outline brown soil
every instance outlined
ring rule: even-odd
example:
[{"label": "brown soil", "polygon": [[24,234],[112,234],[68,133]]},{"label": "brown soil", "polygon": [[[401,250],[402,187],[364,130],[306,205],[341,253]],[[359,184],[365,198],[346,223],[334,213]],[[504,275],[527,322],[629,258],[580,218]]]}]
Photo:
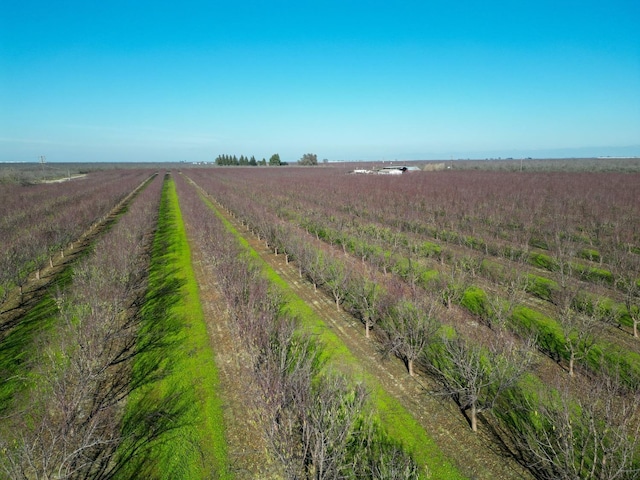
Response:
[{"label": "brown soil", "polygon": [[[219,378],[219,393],[224,405],[225,434],[227,442],[229,462],[235,479],[275,479],[282,478],[275,463],[269,459],[262,434],[263,430],[258,412],[252,407],[253,401],[258,395],[257,389],[251,382],[252,376],[250,360],[238,346],[238,341],[234,336],[224,299],[221,295],[213,269],[207,263],[204,255],[194,236],[189,236],[193,268],[199,287],[199,294],[214,356]],[[187,223],[187,233],[191,230]]]},{"label": "brown soil", "polygon": [[[284,255],[276,255],[234,219],[226,217],[261,256],[263,260],[273,267],[301,299],[311,306],[329,328],[333,330],[356,358],[360,360],[360,369],[375,376],[387,392],[395,397],[414,417],[424,428],[454,465],[467,477],[475,479],[532,479],[531,474],[515,461],[505,450],[492,432],[489,423],[481,419],[478,434],[473,434],[465,418],[452,402],[434,393],[438,390],[429,377],[419,373],[414,377],[409,376],[403,363],[396,359],[382,360],[376,341],[365,339],[363,326],[353,317],[342,310],[337,311],[333,299],[321,291],[315,291],[312,285],[300,279],[297,269],[293,264],[288,264]],[[249,404],[242,374],[229,369],[228,381],[230,409],[235,409],[230,405],[234,400],[239,402],[238,414],[229,413],[230,422],[241,418],[247,413],[243,406]],[[230,452],[235,457],[239,456],[244,445],[255,436],[255,425],[250,425],[243,435],[242,426],[229,423],[228,427],[241,430],[229,433],[231,438],[236,437],[243,440],[235,446],[230,440]],[[235,356],[236,351],[221,354],[220,369],[226,363],[230,365],[241,363]],[[203,287],[203,300],[204,304],[219,301],[214,294],[206,292],[209,287]],[[215,305],[204,307],[215,313]],[[222,348],[214,342],[214,348]]]}]

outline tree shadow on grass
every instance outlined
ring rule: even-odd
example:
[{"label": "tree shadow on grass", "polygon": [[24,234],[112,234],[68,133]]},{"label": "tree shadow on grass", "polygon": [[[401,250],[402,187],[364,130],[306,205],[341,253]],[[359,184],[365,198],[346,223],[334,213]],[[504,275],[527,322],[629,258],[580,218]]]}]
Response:
[{"label": "tree shadow on grass", "polygon": [[166,473],[158,470],[163,463],[162,456],[169,450],[160,447],[176,441],[183,441],[180,430],[189,425],[188,419],[194,417],[191,413],[194,407],[193,402],[181,392],[176,390],[160,395],[154,388],[147,388],[135,402],[135,408],[129,408],[123,420],[122,440],[108,476],[126,479],[141,478],[159,478]]},{"label": "tree shadow on grass", "polygon": [[164,457],[171,449],[162,447],[175,441],[184,441],[183,430],[192,423],[194,406],[192,396],[163,380],[175,372],[173,359],[180,354],[185,338],[183,332],[185,319],[174,311],[182,301],[182,291],[185,281],[177,275],[178,269],[171,267],[169,262],[161,261],[162,266],[154,271],[144,304],[139,311],[141,326],[138,337],[131,381],[131,396],[122,422],[121,433],[121,442],[114,458],[111,475],[120,478],[160,478],[164,472],[157,471]]},{"label": "tree shadow on grass", "polygon": [[63,289],[70,282],[71,274],[71,268],[66,268],[53,283],[43,290],[38,297],[39,301],[29,305],[28,311],[0,336],[0,416],[12,406],[14,396],[27,386],[27,376],[37,358],[34,345],[39,335],[44,335],[55,323],[58,312],[58,306],[55,300],[53,292]]}]

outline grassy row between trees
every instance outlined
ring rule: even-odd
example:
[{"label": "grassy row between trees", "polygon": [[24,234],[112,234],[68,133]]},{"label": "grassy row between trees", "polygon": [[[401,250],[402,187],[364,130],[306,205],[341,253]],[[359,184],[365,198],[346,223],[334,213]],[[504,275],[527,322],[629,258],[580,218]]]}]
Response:
[{"label": "grassy row between trees", "polygon": [[147,430],[146,441],[134,445],[125,443],[118,454],[129,459],[125,473],[125,477],[169,479],[231,478],[228,463],[221,402],[217,395],[218,379],[198,293],[198,288],[191,265],[191,256],[173,179],[166,178],[164,186],[157,233],[154,241],[148,291],[142,313],[144,320],[139,339],[141,353],[134,366],[134,383],[141,381],[150,372],[156,371],[156,380],[137,391],[129,401],[125,422],[125,437],[138,438]]},{"label": "grassy row between trees", "polygon": [[204,193],[200,191],[203,200],[224,224],[227,230],[235,236],[251,258],[258,262],[265,278],[282,293],[285,299],[287,313],[300,320],[302,326],[323,344],[322,354],[329,365],[354,379],[362,380],[371,391],[378,419],[376,420],[393,440],[404,446],[421,468],[421,477],[454,479],[464,477],[451,463],[427,433],[404,407],[395,398],[388,394],[377,380],[372,376],[362,372],[362,368],[358,361],[335,334],[327,326],[311,307],[298,297],[286,281],[281,278],[275,270],[261,259],[259,254],[253,249],[221,211],[220,207],[214,204]]}]

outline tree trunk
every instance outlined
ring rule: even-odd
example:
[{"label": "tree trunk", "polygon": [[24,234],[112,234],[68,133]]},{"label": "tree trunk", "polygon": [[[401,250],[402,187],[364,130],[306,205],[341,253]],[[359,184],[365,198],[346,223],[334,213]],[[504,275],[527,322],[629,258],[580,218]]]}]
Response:
[{"label": "tree trunk", "polygon": [[569,374],[570,376],[574,376],[574,365],[575,355],[572,353],[571,353],[569,361]]},{"label": "tree trunk", "polygon": [[639,334],[638,333],[638,326],[639,320],[635,319],[633,321],[633,333],[635,338],[638,338]]},{"label": "tree trunk", "polygon": [[409,375],[413,377],[414,375],[414,364],[413,359],[409,359],[411,358],[407,359],[407,363]]},{"label": "tree trunk", "polygon": [[477,432],[477,410],[476,403],[474,402],[471,407],[471,427],[473,432]]},{"label": "tree trunk", "polygon": [[368,321],[365,321],[365,334],[366,338],[370,338],[370,326]]}]

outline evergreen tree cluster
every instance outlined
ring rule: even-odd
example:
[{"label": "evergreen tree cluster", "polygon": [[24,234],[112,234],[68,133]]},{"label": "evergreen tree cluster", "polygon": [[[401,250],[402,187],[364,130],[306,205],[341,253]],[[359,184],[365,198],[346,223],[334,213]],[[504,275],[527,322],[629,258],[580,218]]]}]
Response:
[{"label": "evergreen tree cluster", "polygon": [[265,165],[275,166],[286,165],[286,162],[281,162],[280,159],[279,154],[276,153],[271,156],[268,162],[264,157],[259,161],[256,160],[255,156],[248,157],[243,155],[240,156],[223,154],[217,156],[214,163],[219,166],[267,166]]}]

